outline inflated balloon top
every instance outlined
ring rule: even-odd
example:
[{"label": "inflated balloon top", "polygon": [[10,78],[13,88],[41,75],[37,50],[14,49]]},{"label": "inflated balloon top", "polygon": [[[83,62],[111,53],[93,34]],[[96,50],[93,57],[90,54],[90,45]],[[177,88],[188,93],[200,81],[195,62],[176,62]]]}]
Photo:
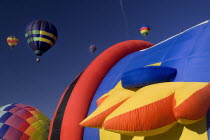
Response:
[{"label": "inflated balloon top", "polygon": [[42,55],[52,47],[55,43],[57,39],[57,31],[56,27],[52,24],[45,20],[35,20],[27,26],[26,31],[25,37],[29,45],[34,51],[37,56],[41,56]]},{"label": "inflated balloon top", "polygon": [[7,42],[10,47],[11,48],[12,48],[17,45],[19,41],[18,38],[17,38],[14,36],[10,36],[7,38]]},{"label": "inflated balloon top", "polygon": [[146,25],[144,27],[143,25],[140,29],[140,33],[145,37],[149,34],[150,30],[150,27]]},{"label": "inflated balloon top", "polygon": [[49,125],[50,121],[44,114],[34,107],[22,104],[7,104],[9,105],[1,106],[0,109],[0,139],[5,140],[47,140],[49,129]]}]

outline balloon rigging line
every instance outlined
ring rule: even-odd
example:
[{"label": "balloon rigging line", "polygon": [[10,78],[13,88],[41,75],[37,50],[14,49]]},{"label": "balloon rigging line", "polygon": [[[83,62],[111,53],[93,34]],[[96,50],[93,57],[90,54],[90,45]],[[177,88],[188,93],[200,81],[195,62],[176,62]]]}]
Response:
[{"label": "balloon rigging line", "polygon": [[128,38],[128,25],[127,18],[124,8],[123,4],[123,0],[120,0],[120,4],[121,12],[122,13],[125,26],[125,33],[126,31],[125,35],[126,33],[126,38]]}]

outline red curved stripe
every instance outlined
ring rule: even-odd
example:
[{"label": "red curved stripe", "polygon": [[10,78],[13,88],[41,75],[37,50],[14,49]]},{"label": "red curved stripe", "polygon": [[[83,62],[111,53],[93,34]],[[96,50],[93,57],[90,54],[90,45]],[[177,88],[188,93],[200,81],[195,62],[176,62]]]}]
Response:
[{"label": "red curved stripe", "polygon": [[150,30],[150,28],[148,27],[142,27],[140,30],[140,31],[145,30]]},{"label": "red curved stripe", "polygon": [[88,112],[89,107],[96,90],[103,79],[112,67],[119,61],[124,57],[134,52],[151,47],[153,44],[150,43],[145,41],[135,40],[131,40],[129,41],[125,41],[117,44],[111,47],[106,50],[95,59],[86,69],[75,86],[73,90],[70,98],[66,107],[66,108],[62,124],[61,133],[61,140],[82,140],[83,131],[83,127],[79,126],[79,124],[86,116]]}]

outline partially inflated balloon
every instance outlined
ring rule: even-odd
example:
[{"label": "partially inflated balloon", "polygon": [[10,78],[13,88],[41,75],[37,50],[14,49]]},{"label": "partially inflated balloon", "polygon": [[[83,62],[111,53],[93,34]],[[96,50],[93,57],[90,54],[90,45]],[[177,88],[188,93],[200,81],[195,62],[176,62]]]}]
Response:
[{"label": "partially inflated balloon", "polygon": [[149,34],[150,30],[150,27],[146,25],[144,27],[143,25],[140,29],[140,33],[145,37]]},{"label": "partially inflated balloon", "polygon": [[35,20],[27,26],[26,31],[26,32],[25,36],[27,41],[29,45],[34,51],[36,55],[40,56],[42,55],[52,47],[55,43],[57,39],[57,30],[55,26],[47,21],[43,20]]},{"label": "partially inflated balloon", "polygon": [[[117,44],[101,53],[84,71],[80,77],[77,77],[72,84],[68,86],[61,98],[51,123],[51,127],[49,135],[50,140],[149,140],[210,140],[210,58],[210,21],[206,21],[197,25],[163,41],[147,49],[143,46],[147,43],[131,40]],[[83,129],[78,125],[87,127]],[[123,88],[122,82],[126,82]],[[199,35],[202,31],[202,37]],[[133,87],[138,89],[129,89]],[[88,114],[89,117],[85,119]]]},{"label": "partially inflated balloon", "polygon": [[9,105],[1,106],[0,109],[0,139],[5,140],[47,140],[48,133],[50,120],[41,112],[37,109],[31,106],[20,104],[7,104]]},{"label": "partially inflated balloon", "polygon": [[[124,57],[134,52],[148,48],[154,44],[145,41],[135,40],[131,40],[116,44],[109,48],[97,57],[84,71],[81,75],[77,77],[65,91],[61,99],[52,119],[51,124],[49,135],[49,140],[80,140],[85,139],[92,140],[96,140],[97,136],[95,138],[83,136],[83,128],[78,125],[87,115],[88,109],[95,92],[104,76],[106,76],[109,71],[111,71],[112,66],[114,65]],[[103,101],[106,97],[104,97],[98,102],[98,106]],[[110,137],[109,140],[115,140],[115,138]],[[111,82],[113,80],[108,80],[107,84]],[[102,90],[104,94],[107,90]],[[118,76],[118,72],[114,74]],[[112,78],[116,76],[111,75]],[[124,63],[125,67],[127,63]],[[83,92],[85,94],[79,94]],[[131,94],[133,92],[128,92]],[[125,95],[127,97],[130,95]],[[120,69],[123,70],[123,67]],[[69,100],[71,97],[71,101]],[[129,93],[124,93],[127,94]]]},{"label": "partially inflated balloon", "polygon": [[7,42],[10,47],[11,48],[12,48],[17,45],[19,40],[17,40],[19,39],[14,36],[10,36],[7,38]]}]

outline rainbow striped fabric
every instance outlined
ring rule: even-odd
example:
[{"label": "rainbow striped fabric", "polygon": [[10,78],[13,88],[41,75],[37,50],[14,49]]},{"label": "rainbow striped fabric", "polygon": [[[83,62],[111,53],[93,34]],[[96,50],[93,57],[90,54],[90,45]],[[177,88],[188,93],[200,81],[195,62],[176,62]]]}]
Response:
[{"label": "rainbow striped fabric", "polygon": [[17,45],[19,41],[18,38],[17,38],[14,36],[9,36],[7,39],[7,41],[8,45],[12,48]]},{"label": "rainbow striped fabric", "polygon": [[150,30],[150,27],[145,25],[146,26],[142,26],[140,29],[140,33],[145,37],[149,34]]},{"label": "rainbow striped fabric", "polygon": [[35,108],[34,107],[22,104],[7,104],[9,105],[1,106],[0,109],[0,139],[5,140],[47,140],[49,128],[50,120],[41,112]]}]

